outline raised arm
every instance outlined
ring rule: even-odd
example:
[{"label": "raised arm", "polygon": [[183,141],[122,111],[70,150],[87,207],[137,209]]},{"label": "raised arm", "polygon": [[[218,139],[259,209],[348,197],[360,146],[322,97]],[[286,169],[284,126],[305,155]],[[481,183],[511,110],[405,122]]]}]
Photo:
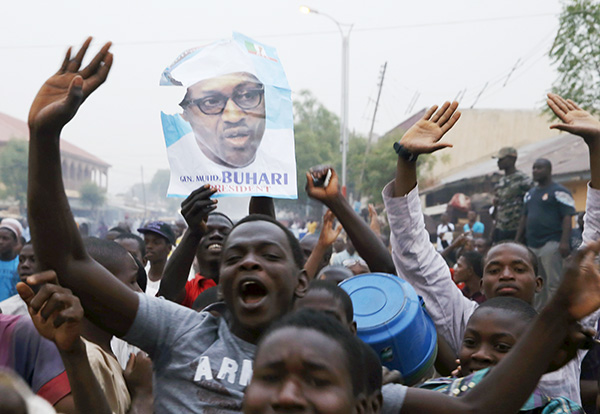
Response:
[{"label": "raised arm", "polygon": [[392,256],[399,275],[411,284],[424,300],[426,307],[440,334],[442,334],[456,354],[462,342],[462,335],[469,317],[477,305],[463,296],[452,280],[449,268],[446,262],[433,246],[425,226],[417,185],[416,158],[419,154],[431,153],[451,145],[439,141],[443,136],[459,119],[458,104],[446,102],[438,111],[437,105],[430,108],[420,120],[407,131],[399,142],[402,146],[398,158],[395,180],[388,184],[382,192],[390,225],[391,235]]},{"label": "raised arm", "polygon": [[56,271],[61,285],[70,289],[79,297],[89,319],[106,330],[117,335],[125,335],[135,317],[139,301],[136,294],[113,276],[103,267],[90,258],[85,249],[69,207],[62,180],[59,139],[62,128],[72,119],[83,102],[106,80],[112,64],[112,55],[109,51],[110,43],[106,43],[85,69],[79,69],[91,40],[89,37],[75,57],[71,60],[69,48],[58,72],[49,78],[40,89],[31,107],[28,120],[30,131],[28,192],[28,218],[39,270],[51,269]]},{"label": "raised arm", "polygon": [[161,282],[158,296],[162,296],[171,301],[181,304],[185,297],[185,287],[189,273],[191,267],[199,244],[202,238],[207,233],[206,221],[209,213],[215,209],[217,200],[209,198],[217,191],[208,185],[208,184],[196,190],[182,202],[182,206],[181,213],[188,224],[188,228],[178,246],[173,252],[166,265]]},{"label": "raised arm", "polygon": [[563,280],[557,292],[535,321],[520,339],[514,348],[480,383],[467,393],[457,398],[434,392],[412,388],[408,389],[406,397],[401,413],[406,414],[428,412],[435,412],[443,414],[474,413],[515,413],[520,409],[531,394],[565,339],[566,334],[576,321],[595,311],[600,305],[600,274],[595,262],[600,246],[597,242],[593,242],[584,250],[579,252],[566,268]]},{"label": "raised arm", "polygon": [[333,244],[339,235],[342,229],[342,225],[338,224],[337,228],[334,228],[334,214],[329,210],[323,215],[323,223],[320,235],[316,245],[306,262],[304,268],[306,272],[308,280],[312,281],[316,275],[320,264],[326,252],[327,248]]},{"label": "raised arm", "polygon": [[250,198],[249,209],[249,214],[261,214],[269,216],[275,219],[276,217],[273,199],[271,197],[259,196],[254,196]]},{"label": "raised arm", "polygon": [[[342,225],[348,236],[352,242],[358,253],[366,262],[372,272],[383,272],[391,274],[396,274],[394,265],[390,255],[380,238],[371,230],[369,226],[352,208],[339,190],[337,173],[331,167],[327,166],[325,167],[316,167],[306,174],[307,179],[306,190],[307,194],[312,198],[322,202],[330,209]],[[319,179],[325,176],[328,170],[331,170],[331,177],[327,187],[319,187],[314,184],[313,177]]]},{"label": "raised arm", "polygon": [[85,345],[81,338],[81,325],[84,313],[78,298],[68,290],[57,285],[56,274],[51,271],[47,271],[28,279],[28,283],[41,287],[37,294],[27,284],[20,282],[17,286],[18,293],[26,303],[35,327],[41,336],[55,343],[64,365],[69,381],[76,410],[80,413],[101,414],[110,414],[111,410],[105,395],[91,368],[88,358]]}]

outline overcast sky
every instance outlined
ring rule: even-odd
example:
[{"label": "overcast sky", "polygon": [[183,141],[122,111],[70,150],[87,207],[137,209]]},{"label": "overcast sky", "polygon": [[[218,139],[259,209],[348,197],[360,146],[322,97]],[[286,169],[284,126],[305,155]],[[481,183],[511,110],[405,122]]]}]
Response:
[{"label": "overcast sky", "polygon": [[80,45],[87,35],[94,35],[93,53],[107,40],[113,41],[114,64],[106,84],[86,102],[72,123],[63,132],[64,138],[110,163],[109,192],[125,192],[132,184],[141,180],[141,166],[148,182],[156,170],[168,166],[160,119],[160,108],[180,95],[176,88],[158,87],[158,81],[163,69],[185,49],[230,36],[232,31],[237,31],[277,48],[293,92],[308,88],[329,109],[340,114],[341,37],[335,24],[324,16],[299,13],[299,6],[305,4],[344,23],[354,23],[350,39],[350,128],[366,135],[370,126],[381,65],[389,62],[374,133],[383,134],[407,117],[414,97],[419,94],[411,112],[464,93],[462,107],[538,109],[556,75],[547,54],[556,32],[561,8],[558,0],[505,0],[501,2],[474,0],[436,0],[405,2],[390,0],[359,1],[355,0],[261,0],[257,1],[225,0],[216,1],[196,0],[145,1],[105,0],[101,2],[21,0],[4,4],[0,29],[0,111],[25,120],[33,97],[46,78],[57,70],[68,45]]}]

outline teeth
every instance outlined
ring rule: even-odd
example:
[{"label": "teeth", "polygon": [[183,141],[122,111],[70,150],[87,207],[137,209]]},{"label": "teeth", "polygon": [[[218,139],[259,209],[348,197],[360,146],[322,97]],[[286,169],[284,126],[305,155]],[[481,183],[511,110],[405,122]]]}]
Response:
[{"label": "teeth", "polygon": [[208,250],[218,250],[218,251],[222,250],[222,245],[220,244],[212,244],[208,246]]}]

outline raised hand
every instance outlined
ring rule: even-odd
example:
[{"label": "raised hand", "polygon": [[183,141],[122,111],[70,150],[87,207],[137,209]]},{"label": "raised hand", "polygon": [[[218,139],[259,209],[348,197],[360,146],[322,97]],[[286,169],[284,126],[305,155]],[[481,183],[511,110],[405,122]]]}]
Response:
[{"label": "raised hand", "polygon": [[206,221],[209,213],[216,209],[217,200],[209,198],[218,191],[214,188],[207,184],[193,191],[181,204],[181,213],[185,219],[189,227],[189,231],[196,233],[205,234],[207,230],[206,227]]},{"label": "raised hand", "polygon": [[105,81],[111,68],[113,56],[109,51],[111,43],[106,43],[85,69],[79,70],[92,38],[88,37],[75,57],[71,60],[71,48],[69,48],[59,71],[48,79],[40,89],[31,107],[28,120],[30,129],[37,132],[46,132],[54,134],[58,134],[65,124],[71,120],[85,99]]},{"label": "raised hand", "polygon": [[[80,345],[81,322],[84,316],[84,312],[79,300],[71,291],[58,285],[57,277],[55,271],[46,271],[27,277],[27,284],[20,281],[17,285],[17,292],[26,303],[33,322],[40,335],[54,342],[59,350],[68,352],[73,351],[76,346]],[[31,286],[41,286],[38,292],[34,292]]]},{"label": "raised hand", "polygon": [[582,137],[588,145],[596,145],[600,144],[600,121],[593,116],[588,112],[579,107],[575,102],[569,99],[565,99],[558,95],[550,93],[548,93],[547,104],[554,113],[562,122],[551,125],[550,128],[562,130]]},{"label": "raised hand", "polygon": [[585,248],[578,251],[569,261],[565,268],[563,279],[553,299],[562,302],[566,303],[570,317],[574,320],[579,320],[591,313],[600,307],[600,271],[596,262],[596,259],[600,250],[600,241],[588,243]]},{"label": "raised hand", "polygon": [[460,117],[461,113],[457,109],[459,103],[455,101],[451,103],[446,101],[439,110],[437,106],[431,107],[418,122],[411,127],[401,138],[400,143],[411,153],[416,154],[431,153],[440,149],[453,146],[448,143],[439,142],[443,135],[451,129]]},{"label": "raised hand", "polygon": [[323,223],[320,235],[319,236],[319,242],[324,246],[329,246],[333,244],[338,237],[343,228],[341,224],[338,224],[334,230],[334,224],[335,216],[331,210],[327,210],[323,217]]},{"label": "raised hand", "polygon": [[[309,197],[320,201],[327,205],[341,195],[339,188],[337,172],[330,166],[317,166],[310,169],[310,171],[306,173],[307,181],[305,189]],[[328,170],[331,170],[331,176],[328,185],[322,187],[314,185],[313,178],[321,181],[327,174]]]}]

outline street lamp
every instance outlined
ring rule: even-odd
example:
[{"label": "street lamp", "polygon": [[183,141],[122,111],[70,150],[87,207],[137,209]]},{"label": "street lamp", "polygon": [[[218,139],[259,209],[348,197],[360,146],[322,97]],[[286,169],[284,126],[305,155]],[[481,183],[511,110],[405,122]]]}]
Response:
[{"label": "street lamp", "polygon": [[[342,38],[341,93],[341,124],[340,137],[342,149],[342,191],[345,197],[346,193],[347,163],[348,131],[349,85],[349,38],[354,24],[347,24],[341,23],[328,14],[322,13],[304,5],[300,7],[300,11],[305,14],[313,13],[321,15],[326,17],[335,23],[339,30]],[[344,33],[344,28],[348,29]]]}]

